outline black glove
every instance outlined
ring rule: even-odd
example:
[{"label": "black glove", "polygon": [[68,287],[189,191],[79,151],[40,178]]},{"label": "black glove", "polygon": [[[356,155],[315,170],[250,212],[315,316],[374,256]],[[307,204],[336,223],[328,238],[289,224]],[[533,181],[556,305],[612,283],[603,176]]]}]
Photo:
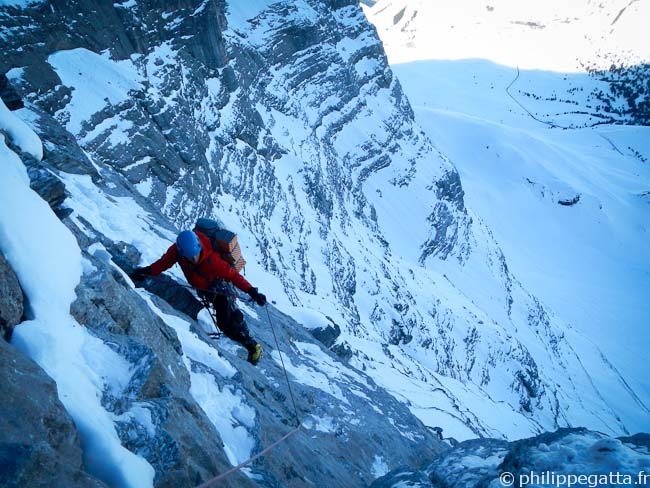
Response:
[{"label": "black glove", "polygon": [[142,280],[146,278],[147,276],[151,276],[152,270],[151,271],[151,266],[148,266],[144,267],[138,267],[133,270],[132,277],[138,280]]},{"label": "black glove", "polygon": [[258,292],[257,288],[254,287],[250,289],[248,293],[253,300],[260,306],[264,306],[267,302],[265,295]]}]

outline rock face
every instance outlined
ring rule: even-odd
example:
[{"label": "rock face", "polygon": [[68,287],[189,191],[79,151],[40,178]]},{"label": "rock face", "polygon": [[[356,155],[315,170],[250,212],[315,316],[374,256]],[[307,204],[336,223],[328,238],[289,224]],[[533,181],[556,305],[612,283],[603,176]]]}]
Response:
[{"label": "rock face", "polygon": [[[629,437],[614,438],[584,429],[561,429],[554,432],[510,443],[493,439],[478,439],[463,442],[435,458],[425,471],[399,469],[382,477],[371,484],[371,488],[396,488],[405,484],[418,488],[448,488],[460,486],[471,488],[484,488],[501,485],[516,486],[548,485],[557,483],[563,485],[567,483],[568,476],[582,476],[591,484],[616,484],[624,479],[632,480],[627,484],[634,484],[639,481],[639,472],[646,472],[650,466],[650,455],[647,450],[648,434],[639,434]],[[608,478],[611,472],[615,478]]]},{"label": "rock face", "polygon": [[[155,486],[192,487],[248,458],[291,430],[296,422],[278,348],[282,349],[303,429],[263,459],[225,481],[233,486],[364,486],[377,476],[378,466],[414,465],[447,448],[412,412],[438,426],[438,412],[467,435],[506,435],[513,424],[525,431],[557,427],[585,407],[568,392],[582,391],[595,416],[624,431],[615,413],[605,407],[553,317],[516,281],[490,232],[466,210],[459,175],[416,126],[410,105],[389,68],[376,33],[354,1],[255,2],[250,11],[240,2],[210,0],[101,2],[52,0],[25,7],[0,7],[0,24],[6,49],[0,50],[0,69],[27,105],[19,113],[43,139],[46,156],[41,164],[25,159],[35,189],[62,218],[83,249],[86,268],[71,310],[74,319],[129,363],[132,374],[125,385],[102,392],[102,407],[111,413],[120,442],[155,468]],[[191,228],[198,216],[217,216],[236,228],[258,276],[287,306],[304,307],[332,317],[337,326],[316,333],[318,341],[303,327],[271,305],[268,312],[281,337],[277,347],[264,310],[241,303],[246,319],[266,351],[258,369],[245,362],[242,349],[226,339],[213,341],[205,335],[206,320],[168,293],[166,284],[135,290],[124,272],[152,261],[167,248],[179,229]],[[486,303],[452,283],[466,272],[483,277],[494,294]],[[464,405],[465,397],[480,398],[504,413],[485,420]],[[517,420],[504,426],[490,423],[511,416]]]},{"label": "rock face", "polygon": [[[116,417],[115,426],[123,445],[146,459],[155,469],[155,487],[191,487],[230,467],[219,434],[205,413],[190,394],[190,376],[184,363],[183,350],[175,331],[153,312],[142,298],[134,293],[122,274],[106,252],[97,252],[86,257],[93,263],[94,270],[84,275],[77,289],[77,300],[71,305],[71,313],[75,319],[133,365],[132,373],[128,384],[122,388],[106,390],[102,399],[103,406]],[[224,486],[254,486],[247,478],[240,474],[236,474],[224,482]],[[136,413],[145,410],[150,421],[143,425]],[[129,251],[116,244],[112,250],[117,255],[118,249]],[[128,260],[124,253],[119,253],[122,259]],[[79,233],[82,244],[86,237]],[[171,310],[171,306],[165,304],[165,310]]]},{"label": "rock face", "polygon": [[[104,487],[102,483],[83,471],[82,452],[74,423],[59,400],[55,384],[40,367],[4,340],[0,339],[0,387],[2,394],[0,401],[0,487],[67,486],[77,488]],[[23,320],[24,310],[24,296],[16,275],[4,256],[0,252],[0,328],[5,338],[9,340],[13,328]]]},{"label": "rock face", "polygon": [[[0,53],[0,71],[7,70],[10,83],[29,104],[30,117],[46,148],[45,171],[90,175],[95,186],[110,195],[131,198],[149,213],[185,229],[198,217],[217,214],[236,227],[244,240],[254,246],[254,262],[279,279],[285,294],[293,306],[332,309],[330,315],[341,328],[362,339],[371,333],[386,345],[416,344],[424,349],[455,352],[457,339],[438,331],[449,326],[449,315],[469,341],[484,348],[479,331],[457,310],[449,309],[428,292],[433,279],[423,267],[418,274],[394,256],[403,253],[398,242],[418,228],[407,252],[414,266],[432,267],[432,259],[466,260],[472,236],[460,181],[452,164],[433,147],[414,122],[412,109],[388,66],[378,37],[355,1],[333,2],[315,0],[306,2],[276,2],[249,11],[220,1],[188,2],[174,8],[148,1],[107,6],[93,2],[38,3],[25,10],[8,7],[1,21],[10,44],[22,50],[8,49]],[[322,337],[330,346],[383,379],[380,364],[392,362],[400,372],[419,369],[417,358],[401,355],[394,364],[395,351],[374,364],[360,351],[355,351],[334,328]],[[473,357],[438,359],[434,371],[423,372],[422,385],[428,398],[437,373],[479,383],[492,376],[461,365],[475,361]],[[500,344],[483,351],[488,365],[510,362],[510,342],[499,338]],[[46,174],[34,169],[34,184],[56,209],[65,192],[38,179]],[[489,256],[496,287],[506,290],[512,280],[505,268]],[[407,205],[409,218],[400,223],[389,202],[403,200],[416,194],[417,205]],[[509,387],[512,403],[530,403],[524,389]],[[43,19],[27,30],[19,27],[34,18]],[[501,370],[520,370],[525,366],[502,364]],[[490,431],[486,425],[472,425],[475,433]],[[83,213],[84,226],[97,216]]]},{"label": "rock face", "polygon": [[4,341],[0,339],[0,387],[3,393],[0,399],[0,480],[0,486],[9,488],[30,487],[63,486],[74,488],[99,488],[107,486],[83,471],[82,452],[73,422],[58,398],[55,384],[40,367]]},{"label": "rock face", "polygon": [[[285,382],[269,323],[244,306],[247,321],[267,353],[260,368],[254,368],[244,361],[244,351],[224,337],[216,342],[206,336],[202,326],[153,295],[156,310],[187,325],[187,332],[167,326],[127,284],[119,270],[105,252],[87,256],[96,269],[83,277],[71,310],[74,318],[136,366],[129,385],[120,392],[111,391],[104,394],[103,405],[117,417],[116,427],[124,446],[144,457],[156,470],[155,486],[191,487],[226,469],[229,464],[221,443],[251,442],[257,451],[280,438],[295,426],[291,395]],[[278,447],[266,460],[252,465],[253,478],[266,486],[298,486],[312,479],[322,479],[337,486],[363,486],[371,481],[373,456],[380,456],[391,466],[415,461],[418,453],[433,453],[445,448],[398,402],[380,389],[361,373],[350,370],[338,377],[335,357],[316,344],[307,332],[290,318],[271,308],[270,317],[280,337],[291,337],[293,346],[283,354],[291,379],[305,374],[314,375],[316,382],[294,383],[292,392],[305,430]],[[214,384],[214,392],[208,402],[237,401],[241,410],[254,408],[254,421],[235,420],[240,430],[238,436],[223,439],[215,429],[213,413],[190,392],[206,381]],[[224,486],[252,486],[252,482],[239,473],[224,481]],[[136,420],[134,412],[143,408],[150,412],[151,426],[144,426]],[[191,331],[195,334],[192,344],[176,338]],[[166,290],[175,285],[172,279],[163,280]],[[129,260],[112,249],[126,267]],[[198,347],[210,352],[191,353]]]},{"label": "rock face", "polygon": [[0,332],[5,339],[9,340],[14,326],[18,324],[22,319],[24,312],[24,296],[18,280],[13,270],[0,252]]}]

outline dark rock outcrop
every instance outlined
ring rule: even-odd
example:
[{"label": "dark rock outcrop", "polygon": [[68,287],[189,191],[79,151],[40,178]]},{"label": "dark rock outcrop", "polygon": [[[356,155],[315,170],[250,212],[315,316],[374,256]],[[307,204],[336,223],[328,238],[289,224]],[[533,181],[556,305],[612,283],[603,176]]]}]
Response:
[{"label": "dark rock outcrop", "polygon": [[62,208],[62,205],[67,196],[63,182],[41,164],[33,164],[27,165],[27,169],[31,184],[31,188],[35,191],[49,204],[52,209],[60,218],[65,218],[72,210]]},{"label": "dark rock outcrop", "polygon": [[0,97],[9,110],[15,110],[25,107],[21,99],[16,90],[12,88],[9,84],[6,76],[4,73],[0,73]]},{"label": "dark rock outcrop", "polygon": [[621,442],[634,445],[640,448],[644,448],[645,447],[650,454],[650,434],[646,433],[638,433],[633,435],[629,436],[620,437],[618,438]]},{"label": "dark rock outcrop", "polygon": [[11,336],[13,328],[21,322],[24,312],[24,295],[17,277],[14,271],[6,260],[3,254],[0,252],[0,333],[5,340],[9,340]]},{"label": "dark rock outcrop", "polygon": [[74,423],[58,399],[56,385],[39,366],[4,341],[0,341],[0,413],[0,486],[8,488],[46,487],[87,488],[102,488],[104,484],[83,471],[82,452]]},{"label": "dark rock outcrop", "polygon": [[627,475],[632,482],[638,481],[638,473],[650,470],[650,454],[647,448],[650,435],[644,433],[617,439],[582,428],[566,428],[513,442],[494,439],[475,439],[462,442],[433,459],[428,468],[421,470],[398,469],[374,481],[370,488],[396,488],[403,481],[414,481],[411,486],[419,488],[453,488],[461,486],[467,488],[486,488],[496,486],[534,486],[560,483],[561,476],[591,476],[590,484],[608,484],[600,478],[598,483],[593,477],[613,473],[621,478]]},{"label": "dark rock outcrop", "polygon": [[580,195],[578,194],[571,198],[559,199],[557,203],[563,206],[572,206],[576,204],[580,201]]},{"label": "dark rock outcrop", "polygon": [[329,348],[333,346],[340,335],[341,331],[340,327],[330,319],[330,324],[326,325],[328,326],[311,328],[308,329],[311,335],[319,341],[326,347]]}]

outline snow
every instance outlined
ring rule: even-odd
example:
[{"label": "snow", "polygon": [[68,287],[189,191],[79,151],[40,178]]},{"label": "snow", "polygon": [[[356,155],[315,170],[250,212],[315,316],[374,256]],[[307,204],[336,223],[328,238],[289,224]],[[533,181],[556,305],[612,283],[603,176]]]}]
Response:
[{"label": "snow", "polygon": [[[146,179],[135,185],[138,191],[142,196],[147,197],[151,194],[152,189],[153,185],[153,180],[151,177],[147,177]],[[145,164],[145,161],[140,160],[140,164]]]},{"label": "snow", "polygon": [[217,429],[224,443],[224,449],[232,465],[237,465],[250,458],[255,445],[255,440],[248,432],[247,428],[254,428],[255,410],[244,403],[240,392],[230,385],[220,389],[211,375],[207,373],[199,373],[191,372],[191,393]]},{"label": "snow", "polygon": [[322,329],[333,326],[332,322],[320,311],[305,307],[295,307],[287,306],[282,310],[307,329]]},{"label": "snow", "polygon": [[136,6],[137,5],[136,0],[126,0],[121,3],[117,2],[112,5],[117,8],[122,8],[129,9]]},{"label": "snow", "polygon": [[375,58],[364,57],[355,64],[355,69],[360,77],[364,77],[373,75],[380,67],[379,63]]},{"label": "snow", "polygon": [[[468,1],[429,2],[425,0],[405,1],[381,0],[372,7],[363,6],[370,21],[376,25],[392,65],[421,60],[433,60],[488,59],[505,66],[564,72],[585,71],[580,62],[595,63],[601,67],[608,68],[612,60],[603,54],[609,52],[626,53],[632,63],[647,60],[650,55],[650,45],[639,40],[643,32],[643,22],[650,14],[650,7],[647,2],[630,2],[626,0],[613,0],[604,5],[595,5],[588,0],[532,2],[521,2],[517,0],[493,0],[489,5]],[[618,12],[624,12],[615,23]]]},{"label": "snow", "polygon": [[[121,169],[125,172],[144,164],[148,164],[152,161],[152,157],[150,156],[145,156],[141,158],[128,165]],[[146,182],[147,181],[150,180],[150,176],[147,180],[140,183],[135,186],[139,188],[140,188],[140,184],[141,184],[145,185],[144,188],[146,188]]]},{"label": "snow", "polygon": [[203,0],[199,7],[197,7],[193,13],[190,15],[195,16],[203,12],[206,8],[209,3],[210,0]]},{"label": "snow", "polygon": [[109,104],[115,105],[128,99],[129,90],[143,90],[142,79],[131,60],[115,61],[111,60],[108,53],[98,54],[83,48],[69,50],[56,52],[48,57],[48,62],[57,73],[64,85],[73,89],[71,99],[63,110],[69,117],[66,126],[73,134],[81,134],[83,127],[83,123],[91,118],[91,116],[105,108]]},{"label": "snow", "polygon": [[220,93],[222,88],[222,84],[220,79],[215,77],[216,78],[208,78],[205,80],[209,93],[213,96],[219,96]]},{"label": "snow", "polygon": [[[145,211],[130,197],[110,197],[94,184],[90,176],[62,173],[61,177],[72,197],[65,201],[75,212],[70,216],[80,228],[86,229],[85,221],[91,222],[95,229],[115,241],[122,241],[130,243],[142,250],[143,256],[143,262],[150,263],[159,258],[175,240],[176,235],[168,230],[158,228],[153,225],[153,218]],[[86,230],[92,234],[91,229]]]},{"label": "snow", "polygon": [[276,0],[253,0],[245,2],[232,2],[228,4],[227,12],[228,26],[232,29],[239,29],[247,27],[247,21],[252,19],[258,15],[269,6],[276,2]]},{"label": "snow", "polygon": [[385,461],[381,456],[375,455],[371,469],[372,475],[376,478],[383,476],[389,472],[389,468]]},{"label": "snow", "polygon": [[[0,130],[4,131],[8,136],[11,142],[18,147],[22,151],[29,154],[34,158],[39,161],[43,158],[43,146],[40,140],[33,130],[20,118],[13,113],[2,103],[0,106]],[[15,113],[25,113],[28,109],[21,109]]]},{"label": "snow", "polygon": [[[28,319],[15,328],[12,338],[13,345],[37,362],[56,382],[60,399],[75,422],[80,436],[85,466],[89,472],[113,487],[134,487],[153,486],[154,470],[145,460],[122,447],[114,426],[112,416],[100,404],[104,390],[119,391],[129,383],[131,366],[128,362],[78,324],[69,314],[70,305],[75,298],[75,289],[82,272],[81,252],[73,236],[54,214],[46,203],[30,187],[25,168],[17,155],[7,148],[4,137],[0,136],[0,159],[3,167],[0,187],[0,249],[16,273],[29,302]],[[8,113],[4,104],[0,102],[4,126],[20,139],[29,140],[33,136],[14,115]],[[41,239],[47,235],[47,245]]]}]

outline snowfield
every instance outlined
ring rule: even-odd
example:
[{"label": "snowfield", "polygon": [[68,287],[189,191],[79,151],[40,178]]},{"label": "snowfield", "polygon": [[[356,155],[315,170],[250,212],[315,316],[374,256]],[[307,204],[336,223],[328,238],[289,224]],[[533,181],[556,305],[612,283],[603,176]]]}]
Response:
[{"label": "snowfield", "polygon": [[[487,224],[507,258],[509,267],[522,284],[566,322],[566,333],[586,369],[595,372],[598,368],[591,358],[599,356],[622,375],[600,374],[591,375],[607,402],[618,412],[625,412],[634,430],[647,430],[650,387],[645,347],[650,343],[650,301],[650,253],[647,246],[649,236],[650,128],[625,125],[595,125],[599,120],[586,104],[587,93],[608,88],[582,70],[582,66],[619,58],[631,63],[650,60],[647,43],[640,42],[640,16],[648,4],[618,2],[620,8],[587,7],[581,3],[546,2],[530,8],[518,2],[492,2],[488,8],[462,3],[435,5],[424,2],[380,2],[365,11],[383,39],[391,65],[410,100],[419,124],[459,171],[468,208]],[[633,392],[634,401],[621,400],[618,388]]]}]

